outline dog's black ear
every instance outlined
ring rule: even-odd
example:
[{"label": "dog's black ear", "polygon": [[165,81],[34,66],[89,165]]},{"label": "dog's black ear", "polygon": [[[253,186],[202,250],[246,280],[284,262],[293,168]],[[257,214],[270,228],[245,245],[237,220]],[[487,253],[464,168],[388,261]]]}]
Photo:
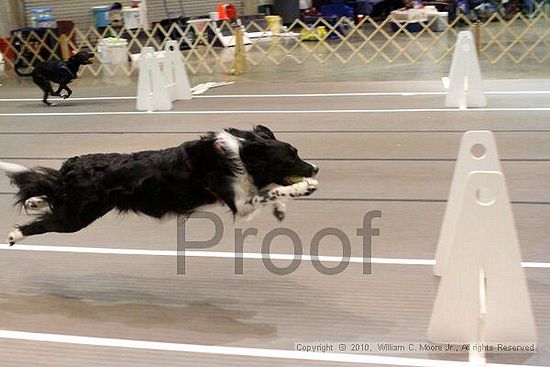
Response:
[{"label": "dog's black ear", "polygon": [[271,167],[269,160],[269,154],[266,148],[268,145],[267,140],[259,141],[245,142],[241,147],[240,152],[240,156],[248,174],[252,176],[255,185],[259,187],[263,187],[269,183],[269,174]]},{"label": "dog's black ear", "polygon": [[267,127],[263,125],[256,125],[253,130],[255,133],[267,139],[276,139],[276,138],[273,132]]},{"label": "dog's black ear", "polygon": [[247,168],[248,170],[248,166],[256,166],[257,164],[264,165],[266,161],[268,161],[268,140],[258,140],[256,141],[248,141],[243,143],[240,149],[240,155],[241,159]]},{"label": "dog's black ear", "polygon": [[266,140],[257,139],[259,140],[245,141],[242,145],[240,151],[241,156],[245,159],[249,157],[260,157],[265,155],[265,149],[267,145]]}]

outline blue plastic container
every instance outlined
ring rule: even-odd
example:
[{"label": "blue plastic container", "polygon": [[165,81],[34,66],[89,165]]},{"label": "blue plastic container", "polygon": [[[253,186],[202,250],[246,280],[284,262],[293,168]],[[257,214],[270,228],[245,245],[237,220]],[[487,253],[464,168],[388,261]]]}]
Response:
[{"label": "blue plastic container", "polygon": [[44,27],[39,23],[43,22],[47,22],[52,20],[55,22],[55,18],[53,18],[52,13],[52,8],[46,7],[44,8],[31,8],[30,15],[31,24],[29,25],[33,28],[39,28]]},{"label": "blue plastic container", "polygon": [[97,7],[92,7],[92,12],[95,19],[95,24],[97,28],[103,28],[108,26],[109,24],[109,18],[108,18],[110,6],[95,6]]},{"label": "blue plastic container", "polygon": [[36,23],[36,27],[39,28],[55,28],[57,27],[56,18],[50,15],[46,16],[43,16],[37,19]]},{"label": "blue plastic container", "polygon": [[409,21],[405,22],[405,21],[401,22],[393,21],[391,23],[391,27],[392,31],[396,32],[399,31],[403,24],[404,23],[406,23],[405,29],[409,32],[413,33],[418,32],[420,32],[424,27],[425,22],[417,21]]}]

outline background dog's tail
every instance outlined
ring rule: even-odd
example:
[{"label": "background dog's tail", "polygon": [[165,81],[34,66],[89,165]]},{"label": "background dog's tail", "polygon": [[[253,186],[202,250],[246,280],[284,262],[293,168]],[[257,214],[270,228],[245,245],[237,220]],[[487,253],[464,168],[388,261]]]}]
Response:
[{"label": "background dog's tail", "polygon": [[0,170],[5,172],[7,176],[11,178],[11,182],[20,189],[16,195],[17,197],[16,205],[23,205],[27,199],[37,196],[45,196],[52,199],[59,176],[59,171],[55,169],[44,167],[39,167],[32,169],[16,164],[4,162],[0,162]]},{"label": "background dog's tail", "polygon": [[17,66],[15,67],[14,68],[14,69],[17,75],[20,76],[26,77],[27,76],[31,76],[33,73],[33,71],[32,71],[25,73],[21,72],[18,68]]}]

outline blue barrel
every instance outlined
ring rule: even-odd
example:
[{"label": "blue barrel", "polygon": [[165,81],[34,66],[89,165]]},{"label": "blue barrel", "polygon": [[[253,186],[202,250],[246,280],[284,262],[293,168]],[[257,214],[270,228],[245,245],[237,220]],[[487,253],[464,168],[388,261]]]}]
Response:
[{"label": "blue barrel", "polygon": [[95,24],[97,28],[103,28],[108,26],[109,25],[109,21],[108,17],[110,6],[95,6],[97,7],[92,7],[92,12],[95,19]]}]

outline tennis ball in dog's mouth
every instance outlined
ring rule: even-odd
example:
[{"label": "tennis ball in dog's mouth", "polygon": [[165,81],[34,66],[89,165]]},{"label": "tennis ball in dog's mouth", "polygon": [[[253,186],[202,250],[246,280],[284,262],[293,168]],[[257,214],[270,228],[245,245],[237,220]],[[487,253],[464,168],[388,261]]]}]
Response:
[{"label": "tennis ball in dog's mouth", "polygon": [[289,176],[284,179],[290,184],[295,184],[300,182],[303,181],[303,177],[297,176]]}]

